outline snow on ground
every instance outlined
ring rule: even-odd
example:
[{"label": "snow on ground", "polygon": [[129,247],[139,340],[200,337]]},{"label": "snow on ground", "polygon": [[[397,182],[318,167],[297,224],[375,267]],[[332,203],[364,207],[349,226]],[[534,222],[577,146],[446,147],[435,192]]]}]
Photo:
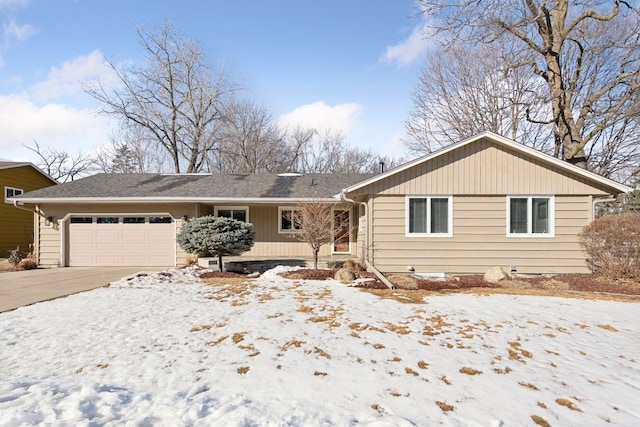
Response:
[{"label": "snow on ground", "polygon": [[573,425],[640,425],[640,305],[632,303],[508,295],[479,296],[464,294],[428,297],[423,305],[384,300],[334,281],[293,281],[277,276],[278,268],[249,283],[203,285],[192,270],[175,270],[122,279],[112,286],[0,314],[0,427],[39,424],[70,426],[125,425],[323,426],[346,425],[393,426],[418,425],[472,426]]}]

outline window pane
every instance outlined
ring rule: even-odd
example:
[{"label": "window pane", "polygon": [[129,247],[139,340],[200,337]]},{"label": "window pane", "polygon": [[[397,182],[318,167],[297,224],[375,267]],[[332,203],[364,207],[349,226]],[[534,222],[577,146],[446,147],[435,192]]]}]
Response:
[{"label": "window pane", "polygon": [[126,224],[141,224],[145,223],[145,218],[143,217],[124,217],[123,219],[123,223]]},{"label": "window pane", "polygon": [[97,219],[97,223],[100,224],[118,224],[119,222],[119,218],[117,217],[98,217]]},{"label": "window pane", "polygon": [[532,233],[549,233],[549,198],[532,198]]},{"label": "window pane", "polygon": [[92,222],[93,217],[73,217],[70,219],[70,223],[74,224],[91,224]]},{"label": "window pane", "polygon": [[162,224],[171,223],[172,221],[171,217],[167,216],[160,216],[158,217],[149,217],[149,223],[152,224]]},{"label": "window pane", "polygon": [[232,218],[232,211],[230,210],[227,209],[223,210],[218,210],[217,212],[217,216],[220,217]]},{"label": "window pane", "polygon": [[448,199],[440,198],[432,198],[431,201],[431,207],[430,214],[431,212],[430,224],[431,228],[430,233],[449,233],[448,224]]},{"label": "window pane", "polygon": [[232,218],[239,221],[246,222],[246,211],[242,210],[233,210],[232,214]]},{"label": "window pane", "polygon": [[427,233],[427,198],[410,198],[409,201],[409,233]]},{"label": "window pane", "polygon": [[292,231],[301,230],[301,224],[300,211],[298,210],[285,209],[280,211],[281,212],[280,221],[280,231]]},{"label": "window pane", "polygon": [[527,198],[510,198],[510,233],[527,233]]}]

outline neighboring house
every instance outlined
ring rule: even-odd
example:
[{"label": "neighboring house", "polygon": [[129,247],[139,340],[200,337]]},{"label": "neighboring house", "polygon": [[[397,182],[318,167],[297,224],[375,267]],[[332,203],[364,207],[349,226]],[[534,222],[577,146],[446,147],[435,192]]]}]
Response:
[{"label": "neighboring house", "polygon": [[45,267],[93,265],[177,266],[185,264],[188,256],[175,244],[175,235],[184,220],[208,214],[231,217],[253,223],[257,232],[254,248],[242,256],[263,258],[310,257],[309,245],[291,238],[291,212],[300,202],[319,199],[336,205],[335,218],[348,218],[352,232],[347,240],[324,246],[320,257],[360,257],[383,272],[464,273],[482,273],[492,266],[514,267],[521,273],[589,272],[588,266],[578,241],[578,232],[593,219],[594,204],[631,189],[490,132],[486,132],[378,175],[338,174],[245,174],[239,175],[195,174],[101,174],[19,196],[20,201],[37,208],[39,216],[36,235],[40,265]]},{"label": "neighboring house", "polygon": [[5,258],[9,256],[11,251],[18,247],[23,255],[30,251],[30,246],[33,242],[34,230],[34,217],[33,212],[26,211],[15,207],[9,198],[31,191],[58,184],[55,180],[31,163],[0,161],[0,188],[4,192],[0,204],[0,258]]}]

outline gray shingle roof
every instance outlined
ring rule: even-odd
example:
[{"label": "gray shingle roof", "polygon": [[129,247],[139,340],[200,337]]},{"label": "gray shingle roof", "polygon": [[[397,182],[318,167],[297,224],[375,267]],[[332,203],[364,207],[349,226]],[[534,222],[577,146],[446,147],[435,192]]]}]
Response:
[{"label": "gray shingle roof", "polygon": [[269,198],[286,199],[327,198],[338,194],[342,189],[371,177],[371,174],[305,174],[292,176],[275,174],[109,174],[101,173],[71,182],[26,193],[16,198],[28,200],[40,200],[53,202],[57,199],[129,198],[134,199],[154,198],[186,200],[207,198],[222,199],[252,199]]}]

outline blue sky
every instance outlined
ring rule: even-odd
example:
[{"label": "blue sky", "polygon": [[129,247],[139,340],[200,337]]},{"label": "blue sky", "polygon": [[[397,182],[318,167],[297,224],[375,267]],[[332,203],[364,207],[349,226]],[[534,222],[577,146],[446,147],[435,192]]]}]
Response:
[{"label": "blue sky", "polygon": [[411,105],[410,94],[417,80],[427,42],[420,36],[423,23],[413,0],[194,0],[172,1],[128,0],[0,0],[0,18],[2,25],[0,36],[0,158],[19,161],[37,159],[21,145],[36,140],[42,145],[66,150],[73,154],[79,151],[88,152],[108,143],[114,127],[106,117],[95,114],[99,105],[81,90],[81,82],[109,81],[109,71],[104,61],[139,63],[144,59],[134,26],[159,26],[166,20],[181,33],[198,40],[212,68],[224,63],[225,70],[245,88],[245,95],[264,105],[280,123],[327,127],[342,131],[351,145],[372,149],[382,154],[396,156],[405,154],[400,141]]}]

